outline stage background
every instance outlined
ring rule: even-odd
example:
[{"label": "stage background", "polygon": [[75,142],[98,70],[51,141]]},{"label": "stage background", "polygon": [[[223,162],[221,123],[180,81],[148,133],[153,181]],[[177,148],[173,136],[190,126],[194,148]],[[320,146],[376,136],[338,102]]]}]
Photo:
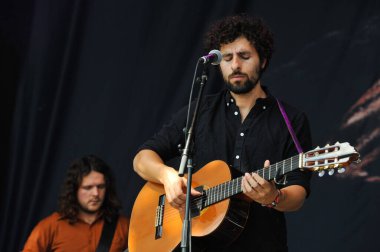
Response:
[{"label": "stage background", "polygon": [[[276,52],[263,79],[263,84],[269,87],[273,94],[306,112],[310,119],[315,146],[347,140],[361,151],[363,163],[359,166],[350,167],[345,175],[319,178],[314,175],[311,195],[301,212],[288,214],[289,243],[290,251],[373,251],[378,249],[378,235],[380,204],[380,125],[380,1],[349,1],[314,0],[310,1],[180,1],[70,0],[64,1],[32,0],[5,0],[0,3],[0,76],[1,90],[0,154],[1,170],[0,251],[19,251],[36,223],[56,209],[57,196],[68,165],[73,159],[90,153],[98,155],[111,165],[117,175],[117,189],[123,203],[125,213],[129,216],[135,197],[144,182],[133,171],[132,160],[138,146],[162,126],[171,114],[187,103],[195,62],[204,52],[202,48],[202,36],[210,23],[226,15],[244,12],[264,18],[274,31]],[[205,93],[213,93],[220,89],[222,84],[217,70],[212,70]]]}]

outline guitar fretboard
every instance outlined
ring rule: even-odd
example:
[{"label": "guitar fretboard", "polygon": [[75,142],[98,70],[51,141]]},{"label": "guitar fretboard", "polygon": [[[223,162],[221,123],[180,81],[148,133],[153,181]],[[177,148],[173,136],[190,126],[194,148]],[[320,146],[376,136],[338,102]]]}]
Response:
[{"label": "guitar fretboard", "polygon": [[[202,204],[202,208],[212,205],[223,200],[243,192],[241,185],[243,176],[241,176],[232,180],[218,185],[214,187],[208,189],[204,191],[205,197],[202,198],[206,200]],[[255,171],[260,176],[269,181],[274,179],[296,169],[300,168],[300,160],[303,154],[300,154],[287,159],[271,165],[267,168],[263,168]]]}]

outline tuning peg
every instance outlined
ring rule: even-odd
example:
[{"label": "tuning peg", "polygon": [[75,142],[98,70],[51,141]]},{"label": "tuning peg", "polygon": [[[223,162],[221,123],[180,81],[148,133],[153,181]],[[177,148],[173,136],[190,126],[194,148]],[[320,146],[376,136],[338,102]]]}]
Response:
[{"label": "tuning peg", "polygon": [[325,173],[325,171],[323,170],[319,172],[318,175],[319,177],[323,177]]},{"label": "tuning peg", "polygon": [[328,172],[328,173],[330,176],[334,174],[335,170],[334,169],[330,169]]},{"label": "tuning peg", "polygon": [[338,173],[344,173],[346,169],[347,168],[341,167],[343,168],[339,168],[338,171],[337,169]]}]

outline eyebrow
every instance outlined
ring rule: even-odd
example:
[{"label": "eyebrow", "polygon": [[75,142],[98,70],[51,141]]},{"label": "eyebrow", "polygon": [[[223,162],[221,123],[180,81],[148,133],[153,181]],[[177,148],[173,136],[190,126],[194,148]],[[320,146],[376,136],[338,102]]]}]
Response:
[{"label": "eyebrow", "polygon": [[105,183],[101,183],[99,184],[93,184],[81,185],[81,187],[92,187],[97,186],[95,187],[104,186],[107,184]]},{"label": "eyebrow", "polygon": [[232,53],[224,53],[226,54],[222,54],[222,59],[224,59],[232,57]]},{"label": "eyebrow", "polygon": [[[247,54],[252,54],[250,51],[246,50],[241,50],[243,51],[238,51],[237,53],[238,55]],[[222,57],[229,56],[233,54],[232,52],[230,52],[222,54]]]}]

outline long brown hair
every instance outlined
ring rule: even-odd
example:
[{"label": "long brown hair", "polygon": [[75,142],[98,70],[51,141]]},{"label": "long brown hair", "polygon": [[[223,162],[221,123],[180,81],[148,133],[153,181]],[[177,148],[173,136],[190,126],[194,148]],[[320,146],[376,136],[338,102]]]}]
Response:
[{"label": "long brown hair", "polygon": [[109,167],[103,160],[93,155],[88,155],[73,161],[69,168],[58,200],[58,211],[62,218],[68,219],[70,223],[76,223],[80,207],[77,197],[77,192],[82,182],[83,177],[87,176],[92,171],[98,172],[104,175],[106,186],[105,198],[100,210],[101,215],[108,220],[109,220],[118,213],[121,208],[121,205],[116,193],[113,176]]}]

